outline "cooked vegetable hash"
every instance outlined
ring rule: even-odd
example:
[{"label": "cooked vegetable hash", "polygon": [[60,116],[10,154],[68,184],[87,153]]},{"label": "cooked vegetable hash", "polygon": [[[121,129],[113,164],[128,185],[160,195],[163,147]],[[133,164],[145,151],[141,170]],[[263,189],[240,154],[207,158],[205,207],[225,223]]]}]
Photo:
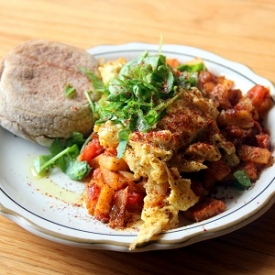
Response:
[{"label": "cooked vegetable hash", "polygon": [[93,82],[94,92],[102,93],[101,99],[95,104],[90,102],[96,119],[93,133],[78,157],[77,162],[89,164],[84,174],[87,192],[86,204],[89,213],[96,219],[104,223],[108,223],[111,228],[120,229],[126,228],[134,215],[140,215],[142,222],[138,235],[129,248],[131,249],[150,240],[156,235],[178,226],[180,212],[187,219],[197,222],[207,219],[226,210],[226,204],[221,200],[212,198],[211,195],[218,184],[230,185],[245,189],[255,182],[264,168],[271,163],[270,139],[268,131],[262,125],[263,117],[272,105],[269,88],[257,84],[247,92],[234,88],[234,82],[222,76],[215,75],[208,70],[200,58],[181,65],[177,59],[167,59],[163,54],[151,54],[144,52],[133,61],[127,62],[122,58],[100,65],[100,77],[86,72]]}]

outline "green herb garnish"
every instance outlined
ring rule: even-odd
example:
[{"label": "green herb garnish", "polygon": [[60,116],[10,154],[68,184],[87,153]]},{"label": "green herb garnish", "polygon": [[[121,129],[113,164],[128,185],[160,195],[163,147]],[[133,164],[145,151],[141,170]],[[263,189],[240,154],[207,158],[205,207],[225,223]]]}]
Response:
[{"label": "green herb garnish", "polygon": [[239,170],[237,171],[233,174],[235,178],[235,181],[233,183],[236,187],[242,189],[246,189],[250,187],[251,187],[252,184],[248,176],[244,170]]},{"label": "green herb garnish", "polygon": [[206,69],[206,67],[202,59],[198,58],[197,58],[182,64],[177,67],[177,70],[184,72],[196,72],[205,71]]},{"label": "green herb garnish", "polygon": [[[149,52],[144,52],[134,60],[124,65],[121,70],[118,76],[114,78],[110,81],[105,89],[101,87],[101,90],[105,90],[105,95],[104,100],[99,100],[98,114],[99,118],[95,124],[100,124],[109,120],[115,123],[121,124],[123,128],[119,133],[118,157],[122,157],[127,145],[129,134],[134,131],[146,132],[154,128],[158,122],[165,114],[167,107],[187,89],[197,84],[197,74],[184,74],[176,75],[172,69],[166,62],[166,56],[159,54],[149,55]],[[94,86],[98,85],[98,79],[96,79]]]},{"label": "green herb garnish", "polygon": [[66,84],[64,87],[65,91],[65,95],[69,98],[71,98],[75,96],[76,95],[76,91],[75,87],[74,87],[70,84]]},{"label": "green herb garnish", "polygon": [[41,155],[34,160],[33,165],[33,169],[36,175],[40,176],[44,176],[51,170],[55,167],[59,167],[61,171],[68,175],[71,179],[76,180],[80,180],[84,178],[92,170],[86,161],[77,161],[77,157],[80,153],[80,149],[85,141],[82,134],[78,133],[73,133],[72,137],[65,140],[57,139],[53,142],[49,149],[50,154],[46,155]]},{"label": "green herb garnish", "polygon": [[79,70],[85,74],[89,79],[93,85],[93,88],[94,92],[105,92],[105,86],[100,78],[94,73],[86,69],[87,68],[80,67]]}]

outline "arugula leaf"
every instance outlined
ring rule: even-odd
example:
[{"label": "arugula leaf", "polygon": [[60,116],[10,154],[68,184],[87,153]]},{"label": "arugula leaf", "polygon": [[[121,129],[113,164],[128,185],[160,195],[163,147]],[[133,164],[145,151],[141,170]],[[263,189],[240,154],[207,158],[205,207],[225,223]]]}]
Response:
[{"label": "arugula leaf", "polygon": [[[33,169],[32,169],[36,176],[37,175],[38,175],[42,177],[46,175],[49,169],[51,169],[54,165],[54,163],[50,162],[52,155],[40,155],[40,156],[34,159],[33,164]],[[47,163],[47,170],[45,164],[45,163]]]},{"label": "arugula leaf", "polygon": [[145,57],[146,55],[147,57],[148,53],[146,50],[145,52],[141,53],[138,57],[129,62],[122,67],[120,71],[119,76],[128,75],[133,74],[133,68],[134,68],[140,64],[141,64]]},{"label": "arugula leaf", "polygon": [[244,170],[239,170],[237,171],[233,174],[236,180],[235,180],[233,184],[238,188],[242,189],[246,189],[252,186],[252,184],[248,176]]},{"label": "arugula leaf", "polygon": [[86,176],[88,175],[91,170],[91,169],[87,162],[86,161],[82,161],[80,162],[76,160],[73,159],[69,161],[68,162],[66,166],[65,174],[69,176],[72,180],[77,180],[77,181],[81,180]]},{"label": "arugula leaf", "polygon": [[127,145],[130,132],[128,129],[123,129],[121,130],[120,130],[118,134],[119,138],[119,144],[117,150],[117,157],[120,158],[122,157],[125,151]]},{"label": "arugula leaf", "polygon": [[41,155],[33,160],[33,169],[36,175],[40,176],[44,176],[55,167],[59,167],[62,172],[68,175],[71,179],[76,180],[80,180],[84,178],[91,170],[87,162],[83,162],[77,161],[77,156],[79,155],[81,147],[85,141],[82,134],[74,132],[71,137],[65,140],[56,139],[49,148],[50,154],[46,155]]},{"label": "arugula leaf", "polygon": [[43,156],[44,155],[40,156],[34,160],[34,168],[38,176],[39,175],[43,174],[46,172],[51,168],[53,168],[56,164],[59,158],[60,158],[67,154],[71,154],[69,153],[76,149],[75,148],[73,145],[72,147],[68,147],[62,151],[56,154],[47,155]]},{"label": "arugula leaf", "polygon": [[182,64],[177,67],[177,70],[181,71],[190,72],[196,72],[205,71],[206,69],[206,67],[202,59],[198,58],[196,58],[186,63]]},{"label": "arugula leaf", "polygon": [[64,140],[63,147],[65,148],[74,144],[76,144],[78,147],[82,146],[82,145],[85,141],[86,139],[82,136],[84,135],[78,132],[73,132],[71,136],[72,137],[68,137],[70,138]]}]

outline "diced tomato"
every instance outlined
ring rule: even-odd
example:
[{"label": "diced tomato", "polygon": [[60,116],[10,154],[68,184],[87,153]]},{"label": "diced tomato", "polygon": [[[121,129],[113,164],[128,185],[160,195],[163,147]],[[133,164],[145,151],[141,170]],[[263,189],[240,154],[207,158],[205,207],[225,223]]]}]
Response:
[{"label": "diced tomato", "polygon": [[94,215],[94,210],[98,200],[101,190],[100,186],[98,185],[94,182],[90,182],[88,186],[87,187],[87,199],[86,206],[90,214]]},{"label": "diced tomato", "polygon": [[255,108],[258,112],[260,114],[262,114],[272,107],[272,102],[269,89],[261,85],[256,85],[248,91],[247,96],[251,99],[253,104]]},{"label": "diced tomato", "polygon": [[143,206],[143,204],[144,194],[142,193],[137,189],[129,188],[128,191],[127,202],[126,207],[129,212],[138,212],[142,210]]},{"label": "diced tomato", "polygon": [[116,191],[113,201],[113,206],[110,215],[110,221],[109,223],[110,227],[115,228],[124,228],[127,218],[127,211],[129,212],[133,212],[138,213],[142,211],[143,205],[144,194],[137,188],[133,187],[135,186],[130,185],[123,189]]},{"label": "diced tomato", "polygon": [[101,168],[96,168],[98,169],[94,169],[93,172],[93,178],[97,180],[101,179],[102,181],[102,173],[100,169]]},{"label": "diced tomato", "polygon": [[100,154],[103,153],[105,149],[101,146],[97,135],[93,135],[92,139],[84,148],[82,152],[79,157],[79,160],[82,161],[86,161],[92,166],[91,160]]},{"label": "diced tomato", "polygon": [[270,145],[270,136],[267,134],[263,134],[265,133],[256,135],[256,139],[259,147],[268,149]]}]

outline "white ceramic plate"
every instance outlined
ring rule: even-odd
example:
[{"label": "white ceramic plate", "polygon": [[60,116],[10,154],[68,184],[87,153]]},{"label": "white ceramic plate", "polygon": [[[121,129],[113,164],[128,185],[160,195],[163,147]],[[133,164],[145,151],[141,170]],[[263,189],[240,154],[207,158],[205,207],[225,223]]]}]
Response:
[{"label": "white ceramic plate", "polygon": [[[0,128],[0,213],[32,233],[49,240],[69,245],[94,249],[101,249],[121,251],[128,251],[129,245],[136,236],[136,232],[131,230],[121,231],[115,231],[95,220],[87,214],[85,207],[80,203],[84,188],[82,183],[71,181],[57,170],[48,179],[35,179],[30,172],[33,158],[48,151],[44,148],[17,137]],[[220,191],[220,196],[224,197],[228,208],[224,213],[202,222],[186,225],[157,236],[154,240],[135,250],[142,251],[179,248],[200,241],[220,236],[233,231],[251,222],[268,210],[275,200],[275,166],[265,170],[253,188],[244,192],[233,191],[228,189]],[[275,94],[275,90],[271,82],[257,75],[245,66],[224,59],[211,53],[195,48],[177,45],[162,45],[162,53],[169,57],[175,57],[182,61],[187,61],[195,57],[203,58],[209,70],[217,74],[223,75],[235,81],[237,87],[243,91],[247,90],[257,83],[270,87],[273,97]],[[123,45],[113,46],[107,45],[94,48],[88,51],[96,57],[107,60],[122,57],[132,59],[145,50],[152,52],[158,52],[158,45],[151,45],[139,43],[131,43]],[[266,120],[266,125],[271,131],[271,141],[273,147],[275,142],[275,128],[271,121],[275,119],[275,108],[272,108]]]}]

